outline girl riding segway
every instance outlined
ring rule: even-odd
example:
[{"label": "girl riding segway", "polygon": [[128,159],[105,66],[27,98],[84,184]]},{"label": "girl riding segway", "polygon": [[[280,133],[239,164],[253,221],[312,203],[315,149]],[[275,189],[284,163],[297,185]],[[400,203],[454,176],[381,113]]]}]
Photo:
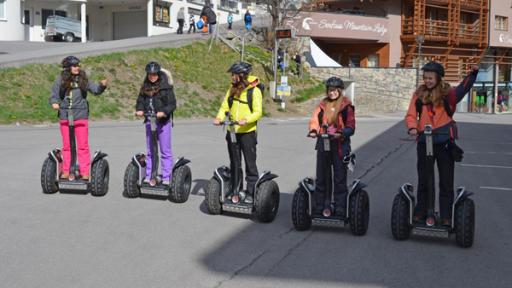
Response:
[{"label": "girl riding segway", "polygon": [[[187,164],[191,161],[180,156],[174,164],[171,146],[172,117],[173,112],[176,108],[176,101],[173,88],[171,72],[161,68],[159,64],[152,61],[145,66],[146,76],[139,92],[136,107],[136,115],[144,118],[146,133],[147,154],[139,153],[133,156],[125,171],[123,195],[129,198],[134,198],[142,196],[163,196],[176,203],[183,203],[187,201],[190,193],[192,176],[190,168]],[[159,157],[159,148],[161,153]]]},{"label": "girl riding segway", "polygon": [[[59,121],[63,145],[62,152],[63,163],[60,178],[65,179],[74,180],[80,178],[85,181],[90,180],[90,151],[88,141],[88,123],[89,111],[87,99],[88,92],[98,95],[104,92],[107,86],[107,79],[102,80],[97,84],[90,80],[80,66],[80,60],[74,56],[68,56],[62,60],[62,72],[55,82],[52,89],[52,94],[49,101],[53,109],[59,111]],[[72,165],[71,152],[71,144],[75,141],[70,141],[70,124],[74,125],[74,137],[76,137],[76,148],[79,167],[79,171],[70,171]]]},{"label": "girl riding segway", "polygon": [[457,155],[461,150],[453,143],[457,137],[457,131],[455,123],[452,118],[456,108],[456,104],[461,101],[471,88],[476,79],[478,72],[478,66],[473,66],[471,71],[460,84],[457,88],[453,88],[443,80],[445,73],[443,66],[437,62],[432,61],[422,66],[424,84],[419,87],[413,95],[405,119],[409,135],[417,138],[417,159],[418,187],[417,204],[414,211],[413,221],[426,221],[430,223],[435,222],[433,211],[435,205],[433,201],[434,197],[428,197],[429,184],[434,192],[433,175],[426,175],[426,140],[424,131],[426,126],[430,125],[432,129],[433,141],[433,159],[437,164],[439,175],[439,190],[440,224],[448,226],[452,224],[452,207],[454,199],[454,161],[462,155]]},{"label": "girl riding segway", "polygon": [[[136,115],[140,117],[145,117],[147,150],[146,165],[146,176],[143,182],[148,183],[152,186],[156,186],[160,181],[162,185],[169,185],[171,182],[173,161],[173,157],[171,143],[171,133],[172,127],[171,118],[172,114],[176,108],[176,101],[173,89],[169,84],[166,76],[157,62],[150,62],[145,66],[146,76],[140,89],[136,105]],[[162,178],[161,179],[156,175],[157,171],[153,171],[157,166],[152,163],[152,146],[153,136],[150,117],[156,117],[156,136],[161,155]]]},{"label": "girl riding segway", "polygon": [[[313,214],[329,217],[333,214],[345,215],[346,200],[348,191],[347,186],[347,166],[343,159],[351,153],[350,138],[355,133],[355,119],[354,108],[349,99],[344,96],[344,84],[341,78],[335,77],[331,77],[326,82],[326,96],[315,109],[309,123],[309,130],[308,137],[317,138],[317,142],[315,148],[317,152],[315,201],[314,202]],[[328,165],[332,165],[333,189],[335,207],[331,207],[331,200],[327,197],[328,191],[328,179],[332,179],[326,172],[332,170],[324,168]],[[322,134],[328,134],[330,137],[330,149],[324,149],[324,141],[318,136]],[[324,150],[330,150],[327,156]]]}]

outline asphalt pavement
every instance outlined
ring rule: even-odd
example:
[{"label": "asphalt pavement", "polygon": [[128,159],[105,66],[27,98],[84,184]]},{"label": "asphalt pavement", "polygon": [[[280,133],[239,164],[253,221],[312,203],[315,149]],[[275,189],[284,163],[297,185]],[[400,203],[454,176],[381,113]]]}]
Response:
[{"label": "asphalt pavement", "polygon": [[394,241],[390,228],[391,203],[400,185],[405,182],[416,183],[414,143],[400,140],[406,135],[401,115],[388,115],[369,118],[358,118],[356,134],[352,140],[358,164],[350,179],[361,177],[370,196],[370,225],[367,235],[360,237],[353,236],[348,229],[327,229],[317,228],[304,232],[294,231],[291,219],[291,199],[299,181],[306,176],[314,176],[315,158],[314,141],[306,138],[307,119],[266,119],[260,122],[258,136],[258,166],[260,171],[270,170],[280,176],[276,179],[281,191],[281,205],[275,221],[269,224],[262,224],[250,217],[208,215],[204,205],[204,189],[216,166],[227,164],[227,150],[222,129],[211,125],[210,120],[178,120],[173,130],[173,149],[176,156],[185,156],[190,159],[193,179],[192,195],[186,203],[177,204],[164,200],[143,198],[127,199],[122,196],[124,170],[134,153],[145,150],[144,130],[140,121],[107,123],[92,122],[90,128],[90,150],[100,149],[108,154],[111,175],[108,195],[100,197],[78,194],[43,195],[40,183],[41,166],[49,150],[60,145],[60,134],[56,125],[28,126],[0,126],[0,179],[3,187],[0,197],[0,282],[2,287],[338,287],[509,287],[512,280],[512,181],[512,115],[489,115],[459,114],[460,146],[466,151],[464,161],[456,165],[456,185],[464,185],[472,192],[476,205],[476,233],[473,248],[460,249],[453,239],[439,240],[415,237],[405,241]]}]

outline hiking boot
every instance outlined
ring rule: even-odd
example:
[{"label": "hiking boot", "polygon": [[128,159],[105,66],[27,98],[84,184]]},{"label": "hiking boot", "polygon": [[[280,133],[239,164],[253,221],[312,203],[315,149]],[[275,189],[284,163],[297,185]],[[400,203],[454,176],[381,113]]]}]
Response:
[{"label": "hiking boot", "polygon": [[170,181],[168,180],[163,180],[162,183],[162,185],[169,186],[170,186]]},{"label": "hiking boot", "polygon": [[415,212],[413,218],[413,222],[420,222],[424,221],[426,217],[425,213],[421,212]]},{"label": "hiking boot", "polygon": [[441,225],[446,226],[451,226],[451,219],[447,218],[442,218],[440,221]]},{"label": "hiking boot", "polygon": [[88,175],[83,175],[82,174],[81,179],[85,181],[89,181],[90,180],[90,176]]},{"label": "hiking boot", "polygon": [[69,177],[69,173],[63,172],[60,177],[62,179],[68,179]]}]

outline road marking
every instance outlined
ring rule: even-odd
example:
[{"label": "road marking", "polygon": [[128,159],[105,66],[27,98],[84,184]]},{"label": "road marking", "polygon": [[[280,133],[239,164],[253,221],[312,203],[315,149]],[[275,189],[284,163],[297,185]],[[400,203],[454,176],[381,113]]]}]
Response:
[{"label": "road marking", "polygon": [[512,169],[512,166],[504,166],[492,165],[488,165],[470,164],[461,164],[461,166],[470,167],[488,168],[495,168],[508,169]]},{"label": "road marking", "polygon": [[500,187],[493,187],[485,186],[481,186],[480,189],[498,190],[507,191],[512,191],[512,188]]}]

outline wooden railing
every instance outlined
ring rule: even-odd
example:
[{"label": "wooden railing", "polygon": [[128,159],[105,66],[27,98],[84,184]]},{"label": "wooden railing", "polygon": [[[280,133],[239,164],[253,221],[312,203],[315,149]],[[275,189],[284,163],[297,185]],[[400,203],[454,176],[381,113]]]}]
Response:
[{"label": "wooden railing", "polygon": [[[449,34],[450,24],[448,21],[440,20],[432,20],[426,19],[424,23],[425,25],[425,31],[424,35],[427,36],[448,37]],[[478,41],[480,36],[481,26],[478,20],[471,24],[466,24],[460,23],[457,28],[458,28],[456,34],[459,40]],[[412,18],[402,19],[402,35],[415,35],[414,22]]]},{"label": "wooden railing", "polygon": [[477,6],[479,7],[484,4],[482,0],[460,0],[461,7],[462,6],[466,5],[473,6]]}]

